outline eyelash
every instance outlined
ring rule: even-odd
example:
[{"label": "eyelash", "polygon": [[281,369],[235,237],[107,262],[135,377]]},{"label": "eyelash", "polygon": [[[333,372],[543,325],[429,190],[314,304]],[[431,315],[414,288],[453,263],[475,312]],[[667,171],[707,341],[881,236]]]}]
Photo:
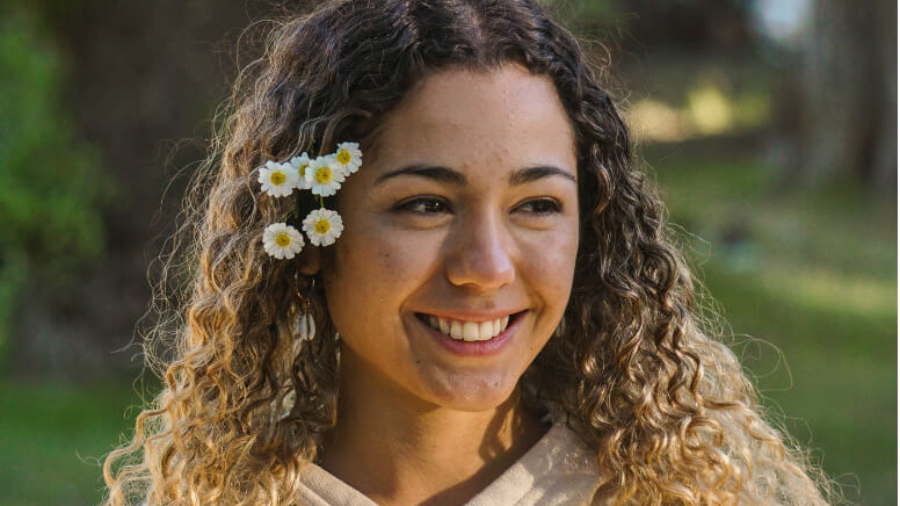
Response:
[{"label": "eyelash", "polygon": [[[435,197],[417,197],[400,203],[395,206],[397,210],[423,215],[453,212],[449,204],[443,199]],[[518,208],[530,205],[539,204],[545,206],[543,210],[531,212],[536,215],[543,216],[562,212],[562,206],[560,202],[555,199],[549,198],[539,198],[527,201],[519,205]],[[431,210],[422,210],[422,204],[427,205],[432,205],[437,204],[444,207],[439,210],[435,210],[432,206]],[[545,207],[549,205],[549,210]]]},{"label": "eyelash", "polygon": [[[442,199],[434,197],[417,197],[398,203],[395,207],[397,210],[409,212],[417,214],[435,214],[439,212],[448,212],[449,205]],[[421,204],[441,204],[446,209],[439,211],[427,211],[421,210]]]},{"label": "eyelash", "polygon": [[[540,204],[546,207],[543,211],[532,211],[536,214],[541,216],[559,213],[562,211],[562,206],[560,202],[555,199],[549,198],[541,198],[528,201],[519,206],[520,207],[533,204]],[[546,209],[549,204],[550,209]]]}]

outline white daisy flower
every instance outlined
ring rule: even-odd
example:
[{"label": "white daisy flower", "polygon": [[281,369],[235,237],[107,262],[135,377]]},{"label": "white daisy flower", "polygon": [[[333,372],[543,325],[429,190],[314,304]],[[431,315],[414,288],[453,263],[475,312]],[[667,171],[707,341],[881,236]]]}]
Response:
[{"label": "white daisy flower", "polygon": [[267,161],[265,166],[259,168],[259,176],[258,181],[261,183],[263,191],[274,197],[289,196],[296,187],[299,181],[299,177],[296,171],[282,164],[277,163],[273,161]]},{"label": "white daisy flower", "polygon": [[319,209],[310,212],[303,222],[303,229],[306,233],[311,243],[317,246],[327,246],[333,244],[336,238],[340,237],[343,227],[342,219],[338,213],[332,210],[324,209]]},{"label": "white daisy flower", "polygon": [[334,155],[334,159],[344,168],[346,174],[356,173],[361,165],[362,161],[362,153],[359,148],[359,144],[354,142],[345,142],[338,145],[338,149]]},{"label": "white daisy flower", "polygon": [[306,168],[310,165],[311,161],[307,153],[303,152],[300,156],[292,157],[289,162],[289,165],[296,170],[299,180],[297,188],[301,190],[311,189],[306,180],[305,174]]},{"label": "white daisy flower", "polygon": [[311,189],[313,194],[322,196],[324,197],[334,195],[346,177],[341,166],[336,162],[328,157],[318,157],[306,168],[305,177],[307,185]]},{"label": "white daisy flower", "polygon": [[305,243],[303,237],[297,229],[284,223],[275,223],[266,227],[263,236],[264,249],[269,255],[279,259],[292,259],[295,255],[300,253]]}]

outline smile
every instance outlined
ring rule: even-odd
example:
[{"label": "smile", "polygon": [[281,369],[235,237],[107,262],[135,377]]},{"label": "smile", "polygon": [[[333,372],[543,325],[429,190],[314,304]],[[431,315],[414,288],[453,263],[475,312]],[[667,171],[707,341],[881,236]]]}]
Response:
[{"label": "smile", "polygon": [[509,325],[511,318],[514,319],[517,315],[508,315],[501,318],[484,321],[471,321],[451,319],[433,315],[418,313],[417,316],[432,328],[457,341],[487,341],[501,334]]}]

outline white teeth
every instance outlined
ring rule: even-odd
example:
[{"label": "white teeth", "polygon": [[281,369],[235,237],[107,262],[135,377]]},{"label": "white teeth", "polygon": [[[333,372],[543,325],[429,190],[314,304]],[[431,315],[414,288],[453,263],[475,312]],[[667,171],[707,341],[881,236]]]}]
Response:
[{"label": "white teeth", "polygon": [[479,340],[479,324],[475,322],[468,321],[463,323],[463,336],[464,340],[468,341],[472,341]]},{"label": "white teeth", "polygon": [[454,339],[463,339],[463,331],[462,326],[460,322],[453,320],[450,326],[450,336]]},{"label": "white teeth", "polygon": [[494,329],[493,321],[484,321],[479,326],[479,340],[485,340],[489,339],[494,336],[493,327]]},{"label": "white teeth", "polygon": [[451,320],[431,315],[427,315],[427,321],[431,327],[457,340],[472,341],[485,341],[497,336],[507,328],[509,321],[509,316],[492,320],[482,322]]}]

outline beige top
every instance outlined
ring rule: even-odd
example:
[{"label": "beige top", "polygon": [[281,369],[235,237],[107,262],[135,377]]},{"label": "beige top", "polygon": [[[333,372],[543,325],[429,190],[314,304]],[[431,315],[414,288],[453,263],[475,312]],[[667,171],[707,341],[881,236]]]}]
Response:
[{"label": "beige top", "polygon": [[[465,506],[581,506],[588,505],[600,479],[596,457],[577,436],[563,422],[557,422],[550,429],[535,445],[492,483],[465,504]],[[300,479],[299,492],[297,503],[304,506],[379,506],[374,501],[317,465],[312,463],[303,468]]]}]

